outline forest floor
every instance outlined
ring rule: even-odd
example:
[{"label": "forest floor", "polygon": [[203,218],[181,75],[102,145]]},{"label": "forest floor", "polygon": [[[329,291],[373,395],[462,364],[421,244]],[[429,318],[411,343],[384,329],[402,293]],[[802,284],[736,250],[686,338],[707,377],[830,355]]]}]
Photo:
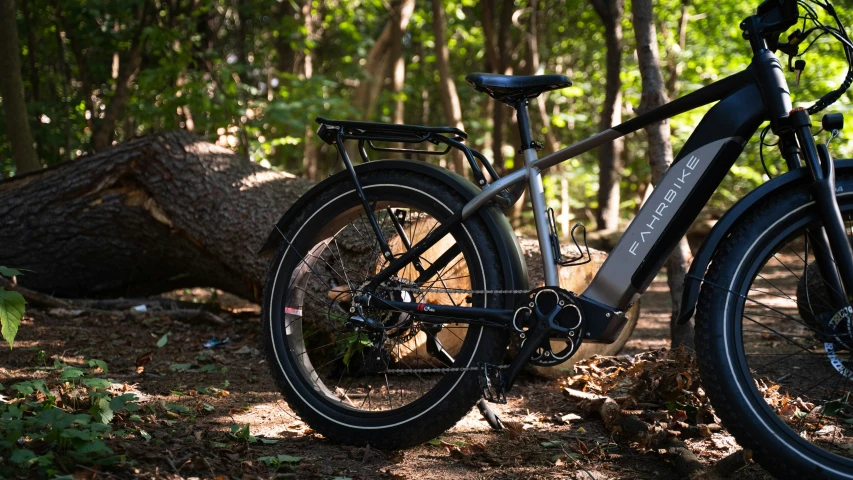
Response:
[{"label": "forest floor", "polygon": [[[99,376],[110,379],[121,391],[138,395],[142,407],[132,422],[124,412],[116,415],[114,430],[122,432],[106,441],[125,460],[109,468],[64,466],[64,470],[78,478],[354,478],[474,478],[659,479],[680,478],[664,455],[655,450],[615,442],[599,417],[583,413],[575,402],[563,396],[564,383],[528,376],[521,378],[504,405],[491,406],[503,421],[517,427],[503,432],[492,432],[475,407],[462,421],[435,441],[396,453],[330,443],[297,418],[278,392],[262,356],[257,306],[246,305],[226,327],[189,323],[153,316],[144,320],[96,315],[68,317],[68,313],[30,309],[21,326],[14,350],[0,349],[0,397],[15,397],[10,385],[29,379],[44,378],[48,385],[56,382],[57,370],[45,367],[55,359],[66,365],[85,366],[88,359],[100,359],[108,364],[108,373]],[[667,347],[670,304],[664,280],[658,278],[644,299],[639,323],[623,354],[632,354]],[[710,465],[739,447],[724,430],[709,437],[686,441],[704,465]],[[737,472],[737,478],[771,478],[755,464]],[[213,337],[230,341],[208,349],[202,345]],[[564,421],[571,412],[581,418]],[[137,374],[138,364],[143,364],[144,372]]]}]

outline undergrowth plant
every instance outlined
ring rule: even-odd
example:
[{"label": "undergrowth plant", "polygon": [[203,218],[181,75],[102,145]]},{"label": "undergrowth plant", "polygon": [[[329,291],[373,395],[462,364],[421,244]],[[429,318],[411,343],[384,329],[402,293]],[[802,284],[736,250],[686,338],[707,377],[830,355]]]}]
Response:
[{"label": "undergrowth plant", "polygon": [[104,441],[113,436],[127,436],[125,430],[112,430],[118,420],[133,422],[140,419],[135,413],[139,408],[136,395],[131,393],[115,394],[110,392],[111,384],[108,380],[91,376],[95,369],[108,373],[108,365],[100,360],[88,360],[88,369],[69,366],[55,360],[53,367],[44,367],[48,370],[59,369],[58,379],[50,384],[43,379],[36,379],[15,383],[9,387],[17,397],[6,402],[0,401],[0,478],[32,474],[49,477],[72,473],[78,470],[78,465],[112,465],[124,459],[115,453]]},{"label": "undergrowth plant", "polygon": [[[0,286],[0,333],[7,342],[11,350],[22,318],[25,312],[25,308],[26,302],[23,296],[18,292],[6,290]],[[22,274],[19,270],[2,266],[0,266],[0,276],[11,278]]]}]

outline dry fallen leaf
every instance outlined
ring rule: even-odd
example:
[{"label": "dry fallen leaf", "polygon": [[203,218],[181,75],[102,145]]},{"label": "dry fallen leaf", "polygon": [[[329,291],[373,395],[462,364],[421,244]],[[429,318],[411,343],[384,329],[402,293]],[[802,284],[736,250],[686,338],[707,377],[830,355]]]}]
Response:
[{"label": "dry fallen leaf", "polygon": [[153,354],[154,354],[153,350],[140,354],[136,359],[135,364],[137,368],[136,371],[137,374],[142,374],[145,369],[145,365],[150,362],[153,358]]}]

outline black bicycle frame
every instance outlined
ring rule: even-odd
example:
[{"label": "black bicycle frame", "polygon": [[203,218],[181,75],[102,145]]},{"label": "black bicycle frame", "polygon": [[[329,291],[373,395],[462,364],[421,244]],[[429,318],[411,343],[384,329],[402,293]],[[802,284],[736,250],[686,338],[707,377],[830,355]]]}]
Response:
[{"label": "black bicycle frame", "polygon": [[[793,112],[788,88],[779,59],[768,49],[756,17],[751,17],[743,23],[754,52],[753,60],[747,69],[540,159],[530,146],[523,151],[525,166],[487,186],[451,218],[403,254],[393,259],[365,288],[368,293],[374,290],[507,189],[524,181],[528,182],[545,270],[546,285],[559,287],[555,253],[548,237],[541,178],[542,171],[649,125],[717,101],[703,118],[588,287],[578,298],[588,322],[585,341],[613,342],[624,323],[623,314],[647,288],[670,254],[708,201],[762,122],[770,120],[772,129],[780,138],[780,148],[790,170],[801,168],[801,158],[812,174],[814,192],[826,227],[808,233],[816,243],[815,254],[823,275],[838,292],[853,292],[853,257],[834,194],[834,176],[830,158],[821,162],[811,132],[807,114],[803,110]],[[367,294],[360,298],[372,308],[385,308],[416,313],[421,318],[433,316],[478,323],[485,321],[506,324],[513,311],[385,301]],[[520,126],[527,119],[526,106],[518,109]],[[443,256],[445,263],[453,259],[459,251]],[[440,258],[431,268],[433,273],[442,267]],[[846,295],[836,295],[836,303],[846,302]]]}]

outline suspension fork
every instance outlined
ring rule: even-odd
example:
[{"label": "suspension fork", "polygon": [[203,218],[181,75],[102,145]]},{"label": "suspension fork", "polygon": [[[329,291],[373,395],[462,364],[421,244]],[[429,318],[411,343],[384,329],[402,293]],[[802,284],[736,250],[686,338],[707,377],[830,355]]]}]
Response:
[{"label": "suspension fork", "polygon": [[819,153],[812,134],[810,117],[805,109],[799,108],[792,112],[791,121],[801,148],[802,156],[813,179],[810,189],[823,221],[823,228],[809,230],[810,241],[815,243],[814,253],[820,269],[822,278],[827,284],[827,291],[834,308],[841,308],[848,305],[848,295],[853,292],[853,255],[835,193],[835,178],[834,165],[827,152]]}]

